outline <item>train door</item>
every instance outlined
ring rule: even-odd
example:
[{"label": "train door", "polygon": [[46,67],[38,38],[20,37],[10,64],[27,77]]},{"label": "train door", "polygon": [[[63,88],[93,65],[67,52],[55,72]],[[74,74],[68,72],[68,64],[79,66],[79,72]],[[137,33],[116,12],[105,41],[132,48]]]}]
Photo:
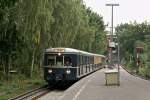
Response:
[{"label": "train door", "polygon": [[78,76],[80,76],[80,72],[81,60],[81,55],[78,55],[78,70],[77,68],[78,72]]},{"label": "train door", "polygon": [[83,73],[83,56],[81,54],[81,62],[80,71],[80,75],[84,74]]},{"label": "train door", "polygon": [[[88,64],[86,63],[86,74],[88,71]],[[87,56],[86,58],[86,62],[87,62]]]},{"label": "train door", "polygon": [[81,60],[83,60],[83,56],[81,55],[79,55],[79,61],[80,59],[79,63],[80,61],[79,65],[79,69],[78,67],[79,72],[79,76],[83,75],[82,74],[83,61]]}]

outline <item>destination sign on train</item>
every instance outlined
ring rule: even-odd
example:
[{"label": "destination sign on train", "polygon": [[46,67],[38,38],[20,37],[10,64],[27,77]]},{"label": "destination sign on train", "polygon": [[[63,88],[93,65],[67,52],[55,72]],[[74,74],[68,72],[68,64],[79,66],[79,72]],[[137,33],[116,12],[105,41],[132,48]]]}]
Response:
[{"label": "destination sign on train", "polygon": [[58,49],[54,49],[55,52],[64,52],[65,50],[60,48]]}]

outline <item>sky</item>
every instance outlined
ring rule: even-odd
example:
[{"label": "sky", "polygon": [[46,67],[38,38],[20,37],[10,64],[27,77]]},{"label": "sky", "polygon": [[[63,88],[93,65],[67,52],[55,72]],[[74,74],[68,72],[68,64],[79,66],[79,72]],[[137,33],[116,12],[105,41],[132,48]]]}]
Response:
[{"label": "sky", "polygon": [[103,16],[103,17],[105,24],[109,24],[110,27],[111,25],[111,7],[107,6],[105,6],[105,4],[110,3],[117,3],[121,6],[118,6],[114,7],[114,26],[117,26],[118,24],[125,23],[134,22],[135,20],[139,23],[143,22],[145,21],[150,22],[150,0],[83,0],[87,7],[89,7],[95,12],[96,12],[102,16]]}]

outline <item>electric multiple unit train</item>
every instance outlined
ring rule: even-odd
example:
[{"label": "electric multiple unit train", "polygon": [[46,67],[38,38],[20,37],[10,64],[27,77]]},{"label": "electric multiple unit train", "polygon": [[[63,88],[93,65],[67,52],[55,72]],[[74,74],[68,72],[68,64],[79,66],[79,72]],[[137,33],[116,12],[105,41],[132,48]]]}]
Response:
[{"label": "electric multiple unit train", "polygon": [[43,65],[44,71],[44,79],[50,84],[55,84],[59,82],[64,82],[62,83],[76,81],[81,78],[103,67],[103,62],[105,61],[105,57],[106,56],[97,54],[89,53],[84,51],[76,50],[78,49],[66,48],[48,48],[50,49],[46,49],[44,53],[44,67]]}]

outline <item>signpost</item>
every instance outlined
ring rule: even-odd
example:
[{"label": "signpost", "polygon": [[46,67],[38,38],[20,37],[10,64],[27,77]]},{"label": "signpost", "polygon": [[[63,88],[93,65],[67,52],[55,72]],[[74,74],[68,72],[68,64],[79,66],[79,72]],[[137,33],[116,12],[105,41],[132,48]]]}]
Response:
[{"label": "signpost", "polygon": [[141,45],[137,45],[136,48],[136,59],[137,71],[136,72],[138,73],[140,65],[140,56],[139,58],[140,54],[140,52],[141,54],[144,48],[145,47]]}]

